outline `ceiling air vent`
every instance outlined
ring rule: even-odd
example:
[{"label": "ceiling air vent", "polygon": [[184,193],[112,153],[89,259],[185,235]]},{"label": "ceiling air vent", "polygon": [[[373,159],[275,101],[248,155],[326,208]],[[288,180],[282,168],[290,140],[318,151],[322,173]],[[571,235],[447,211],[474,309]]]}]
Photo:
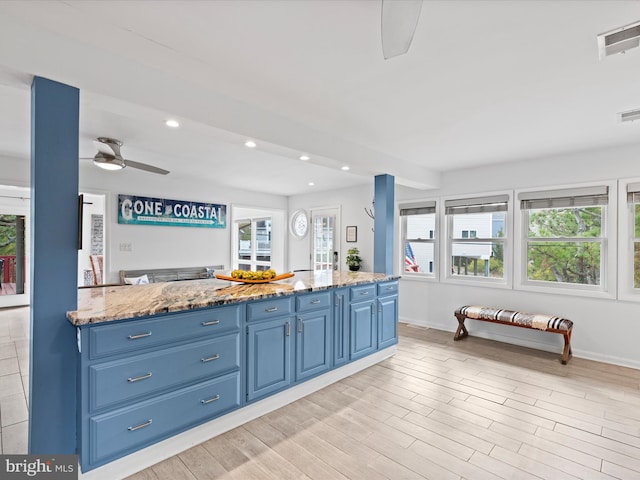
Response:
[{"label": "ceiling air vent", "polygon": [[629,25],[598,35],[599,57],[602,61],[604,57],[626,52],[626,50],[640,46],[640,21]]},{"label": "ceiling air vent", "polygon": [[633,109],[635,110],[631,110],[623,112],[619,112],[618,114],[618,118],[620,122],[632,122],[632,121],[640,119],[640,109]]}]

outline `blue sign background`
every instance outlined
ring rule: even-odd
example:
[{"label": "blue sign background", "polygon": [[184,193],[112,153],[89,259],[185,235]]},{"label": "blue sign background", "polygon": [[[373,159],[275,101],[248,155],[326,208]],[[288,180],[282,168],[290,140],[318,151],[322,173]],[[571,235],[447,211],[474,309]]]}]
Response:
[{"label": "blue sign background", "polygon": [[118,224],[181,226],[208,228],[226,228],[226,205],[207,203],[125,195],[119,194],[118,199]]}]

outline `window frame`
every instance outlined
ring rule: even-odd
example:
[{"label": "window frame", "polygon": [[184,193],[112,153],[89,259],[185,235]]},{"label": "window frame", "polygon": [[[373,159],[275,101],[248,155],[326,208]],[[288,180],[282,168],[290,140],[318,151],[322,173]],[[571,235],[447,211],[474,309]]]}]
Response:
[{"label": "window frame", "polygon": [[[616,257],[617,187],[616,182],[604,181],[582,184],[563,185],[517,190],[514,196],[517,201],[515,220],[515,229],[519,234],[519,240],[515,242],[514,265],[514,274],[515,280],[514,289],[542,293],[560,294],[601,298],[616,298]],[[608,187],[608,200],[606,205],[602,205],[604,218],[602,223],[600,262],[600,285],[593,285],[562,283],[528,279],[528,264],[527,247],[530,239],[528,235],[529,229],[529,209],[521,208],[521,201],[547,193],[549,198],[563,198],[573,196],[579,196],[580,192],[594,191],[599,187]],[[552,237],[556,240],[571,242],[578,240],[593,243],[597,243],[591,237]],[[548,208],[562,208],[552,206]]]},{"label": "window frame", "polygon": [[640,302],[640,288],[634,288],[634,271],[635,215],[632,206],[636,204],[628,201],[628,191],[629,187],[636,188],[640,186],[640,178],[620,179],[618,185],[618,269],[618,299],[623,301]]},{"label": "window frame", "polygon": [[[435,282],[439,281],[440,236],[438,233],[440,230],[440,222],[439,207],[441,202],[436,199],[423,199],[398,204],[399,232],[399,249],[398,256],[400,275],[405,279],[416,281],[424,281]],[[433,272],[428,272],[428,265],[421,267],[427,271],[417,272],[405,272],[405,247],[407,240],[431,244],[433,245]],[[412,215],[402,214],[402,210],[420,209],[423,208],[433,208],[434,222],[434,227],[427,230],[427,238],[413,239],[407,239],[406,235],[407,225],[407,217]]]},{"label": "window frame", "polygon": [[[502,190],[493,192],[473,193],[465,193],[443,198],[443,207],[441,211],[441,225],[444,225],[446,237],[443,241],[443,251],[441,259],[442,282],[461,285],[490,287],[504,289],[512,289],[513,256],[512,252],[513,236],[513,190]],[[502,203],[501,199],[506,203],[504,237],[468,238],[453,238],[453,217],[457,214],[447,214],[447,203],[464,208],[464,206],[474,207],[496,203]],[[504,274],[502,278],[495,278],[480,276],[459,276],[452,273],[453,266],[452,261],[453,244],[462,242],[493,244],[497,242],[503,245]],[[483,213],[480,211],[468,213]]]}]

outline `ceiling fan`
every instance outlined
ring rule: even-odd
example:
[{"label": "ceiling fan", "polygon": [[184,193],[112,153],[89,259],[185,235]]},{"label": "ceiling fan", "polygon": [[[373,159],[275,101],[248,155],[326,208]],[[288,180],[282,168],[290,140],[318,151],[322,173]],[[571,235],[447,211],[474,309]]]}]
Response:
[{"label": "ceiling fan", "polygon": [[84,158],[82,159],[92,160],[96,166],[110,171],[120,170],[126,167],[136,168],[147,172],[165,175],[171,172],[148,164],[147,164],[123,158],[120,151],[123,142],[109,137],[98,137],[95,141],[99,150],[94,157]]},{"label": "ceiling fan", "polygon": [[383,54],[385,60],[407,53],[413,39],[421,12],[423,0],[382,0],[381,25],[381,34]]}]

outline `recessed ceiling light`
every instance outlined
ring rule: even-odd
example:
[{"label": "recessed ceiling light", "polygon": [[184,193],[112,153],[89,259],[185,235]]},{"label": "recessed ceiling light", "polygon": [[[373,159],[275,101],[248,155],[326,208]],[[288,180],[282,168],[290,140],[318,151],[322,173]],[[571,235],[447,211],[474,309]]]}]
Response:
[{"label": "recessed ceiling light", "polygon": [[310,182],[309,181],[308,186],[315,186],[315,183],[314,182]]},{"label": "recessed ceiling light", "polygon": [[303,161],[307,161],[311,159],[310,158],[308,155],[302,155],[298,158]]},{"label": "recessed ceiling light", "polygon": [[175,120],[171,119],[170,119],[165,122],[165,125],[172,128],[176,128],[180,126],[179,122]]},{"label": "recessed ceiling light", "polygon": [[247,140],[244,145],[249,148],[255,148],[257,145],[254,141],[250,140]]},{"label": "recessed ceiling light", "polygon": [[341,170],[346,171],[350,170],[350,167],[345,165],[346,166],[342,166],[341,169]]}]

